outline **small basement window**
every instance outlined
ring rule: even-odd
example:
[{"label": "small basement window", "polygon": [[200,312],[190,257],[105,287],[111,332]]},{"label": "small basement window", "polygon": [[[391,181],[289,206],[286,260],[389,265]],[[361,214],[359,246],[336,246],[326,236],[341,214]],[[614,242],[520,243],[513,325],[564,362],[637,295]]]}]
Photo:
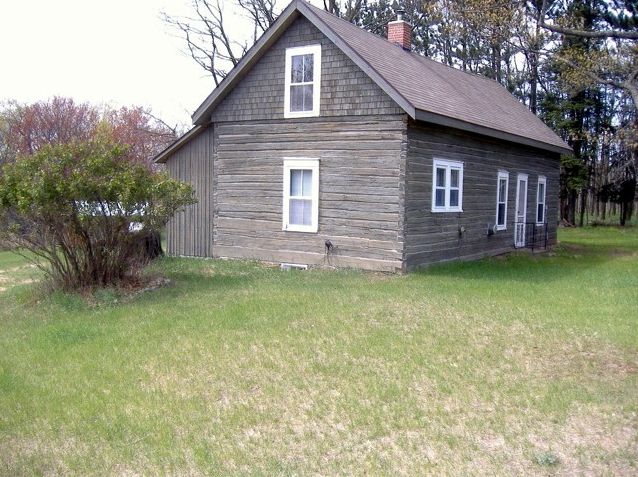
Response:
[{"label": "small basement window", "polygon": [[537,225],[545,224],[546,219],[545,214],[546,192],[546,177],[540,175],[538,179],[537,192],[537,202],[536,221]]},{"label": "small basement window", "polygon": [[507,226],[507,207],[508,195],[509,173],[502,171],[498,173],[497,194],[496,219],[496,226],[497,230],[506,230]]},{"label": "small basement window", "polygon": [[316,45],[291,48],[286,49],[285,60],[285,93],[284,118],[292,118],[319,116],[320,106],[321,56],[321,45]]},{"label": "small basement window", "polygon": [[463,180],[463,162],[458,162],[438,159],[434,159],[433,166],[432,212],[462,212]]},{"label": "small basement window", "polygon": [[318,228],[319,159],[290,159],[284,161],[284,172],[283,181],[284,185],[283,198],[283,230],[287,231],[310,232],[317,232]]}]

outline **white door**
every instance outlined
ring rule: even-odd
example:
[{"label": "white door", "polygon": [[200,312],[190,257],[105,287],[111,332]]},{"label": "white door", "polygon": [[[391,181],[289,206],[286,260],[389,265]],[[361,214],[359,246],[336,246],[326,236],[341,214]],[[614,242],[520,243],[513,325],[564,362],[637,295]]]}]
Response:
[{"label": "white door", "polygon": [[516,205],[515,222],[515,247],[524,247],[525,245],[526,222],[528,178],[528,174],[518,174],[517,183]]}]

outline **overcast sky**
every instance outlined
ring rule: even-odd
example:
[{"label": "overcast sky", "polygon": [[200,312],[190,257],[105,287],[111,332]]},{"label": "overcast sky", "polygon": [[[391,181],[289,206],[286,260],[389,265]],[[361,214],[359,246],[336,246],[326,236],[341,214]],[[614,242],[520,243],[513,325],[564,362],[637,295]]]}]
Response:
[{"label": "overcast sky", "polygon": [[[185,42],[160,20],[160,11],[181,16],[190,12],[188,0],[0,0],[0,101],[14,99],[23,102],[32,102],[58,95],[71,97],[78,101],[110,104],[116,107],[123,105],[151,106],[155,113],[171,124],[182,123],[190,126],[190,115],[214,87],[211,77],[184,53]],[[241,17],[228,15],[233,19],[233,28],[245,32],[247,24]],[[234,9],[235,0],[223,0],[225,10],[230,14]],[[280,0],[280,7],[287,5],[287,0]]]}]

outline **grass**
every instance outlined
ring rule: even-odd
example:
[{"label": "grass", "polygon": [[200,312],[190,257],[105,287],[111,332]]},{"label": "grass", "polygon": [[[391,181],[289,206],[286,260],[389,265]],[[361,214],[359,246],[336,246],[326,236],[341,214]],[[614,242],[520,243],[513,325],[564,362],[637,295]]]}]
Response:
[{"label": "grass", "polygon": [[0,253],[0,345],[0,475],[99,474],[416,474],[637,475],[638,461],[638,229],[598,228],[561,231],[561,243],[552,254],[516,254],[477,262],[448,264],[403,276],[347,271],[284,272],[254,263],[165,259],[153,266],[172,280],[172,286],[125,300],[112,290],[103,292],[89,302],[73,295],[38,296],[38,285],[24,282],[36,273],[12,254]]}]

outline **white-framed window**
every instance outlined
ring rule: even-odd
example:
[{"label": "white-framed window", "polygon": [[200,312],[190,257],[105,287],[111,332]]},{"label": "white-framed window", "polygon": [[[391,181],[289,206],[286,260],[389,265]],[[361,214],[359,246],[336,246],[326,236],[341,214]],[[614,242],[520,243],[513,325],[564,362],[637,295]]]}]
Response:
[{"label": "white-framed window", "polygon": [[321,55],[321,44],[301,47],[287,48],[285,54],[285,93],[284,118],[292,118],[319,116],[320,107]]},{"label": "white-framed window", "polygon": [[545,214],[546,214],[546,176],[538,176],[537,195],[536,219],[536,223],[539,225],[544,224],[546,220]]},{"label": "white-framed window", "polygon": [[461,162],[438,159],[434,159],[433,164],[432,212],[462,212],[463,182],[463,163]]},{"label": "white-framed window", "polygon": [[499,171],[497,179],[497,193],[496,216],[496,226],[497,230],[506,230],[507,226],[507,207],[509,183],[509,173],[504,171]]},{"label": "white-framed window", "polygon": [[319,192],[319,159],[284,159],[283,186],[283,230],[287,231],[310,232],[317,232],[318,228]]}]

